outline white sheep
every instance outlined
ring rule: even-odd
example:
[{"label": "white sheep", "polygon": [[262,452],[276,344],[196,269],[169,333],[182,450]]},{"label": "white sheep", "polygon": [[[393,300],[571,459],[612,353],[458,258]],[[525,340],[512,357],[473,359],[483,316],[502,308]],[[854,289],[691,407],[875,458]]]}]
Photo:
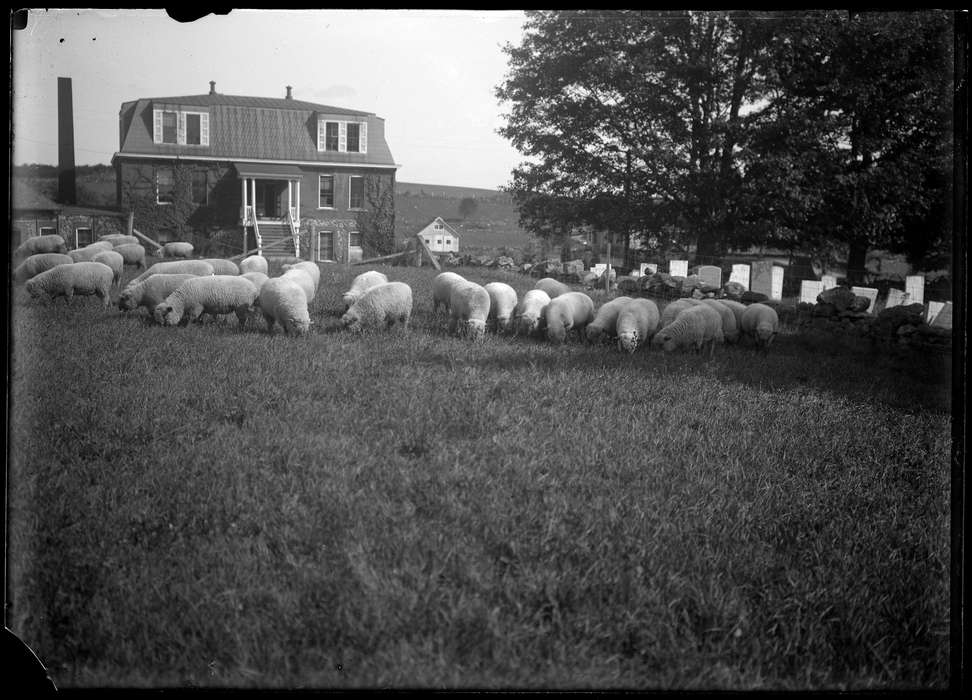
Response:
[{"label": "white sheep", "polygon": [[737,328],[741,333],[742,323],[741,325],[742,315],[745,311],[747,307],[746,304],[726,298],[717,300],[732,311],[736,318]]},{"label": "white sheep", "polygon": [[616,333],[619,349],[632,353],[640,346],[650,347],[650,343],[658,328],[660,315],[656,303],[650,299],[636,298],[631,300],[622,307],[616,322]]},{"label": "white sheep", "polygon": [[185,242],[167,242],[157,251],[157,255],[164,258],[190,258],[194,251],[194,247],[191,243]]},{"label": "white sheep", "polygon": [[280,277],[285,277],[294,281],[301,287],[305,294],[308,304],[314,299],[316,292],[316,286],[311,276],[307,271],[302,269],[292,268],[285,271]]},{"label": "white sheep", "polygon": [[614,338],[618,314],[626,302],[631,301],[631,297],[625,296],[620,296],[605,303],[597,310],[594,319],[584,328],[587,342],[594,343],[601,341],[603,337]]},{"label": "white sheep", "polygon": [[582,292],[569,291],[551,299],[545,310],[546,326],[546,334],[549,341],[556,343],[564,343],[569,332],[573,329],[584,338],[584,328],[594,319],[594,303],[590,296]]},{"label": "white sheep", "polygon": [[282,271],[285,272],[292,270],[303,270],[309,275],[314,285],[314,292],[315,296],[320,284],[320,279],[321,273],[320,268],[317,263],[310,261],[300,260],[297,262],[282,265]]},{"label": "white sheep", "polygon": [[363,294],[342,317],[341,321],[344,327],[352,331],[359,332],[365,329],[379,329],[389,328],[397,322],[402,325],[403,330],[407,330],[413,303],[411,287],[403,282],[390,282],[372,288]]},{"label": "white sheep", "polygon": [[680,298],[668,304],[662,312],[659,326],[663,328],[673,322],[677,315],[683,310],[690,307],[700,305],[701,301],[689,298]]},{"label": "white sheep", "polygon": [[191,274],[171,274],[163,273],[151,276],[137,283],[128,285],[120,294],[117,302],[118,308],[122,311],[128,311],[133,310],[141,306],[148,310],[150,319],[154,319],[154,310],[161,303],[184,282],[198,276]]},{"label": "white sheep", "polygon": [[66,254],[56,253],[39,253],[27,257],[14,271],[14,280],[17,282],[23,282],[35,276],[40,273],[50,269],[59,264],[71,264],[74,262],[72,258]]},{"label": "white sheep", "polygon": [[96,262],[101,262],[107,265],[112,269],[114,277],[113,280],[113,286],[119,286],[124,268],[124,259],[122,255],[112,250],[103,250],[91,259]]},{"label": "white sheep", "polygon": [[432,284],[433,306],[433,314],[437,313],[440,303],[448,313],[450,309],[449,305],[453,288],[457,285],[468,281],[456,272],[447,271],[441,273],[435,277]]},{"label": "white sheep", "polygon": [[542,334],[546,329],[545,310],[551,300],[549,295],[542,290],[532,289],[527,291],[518,304],[514,316],[515,333],[526,336]]},{"label": "white sheep", "polygon": [[256,287],[249,281],[238,276],[228,275],[216,275],[191,278],[185,281],[161,303],[155,307],[153,314],[156,321],[161,325],[170,326],[178,324],[183,326],[195,320],[205,313],[215,316],[223,314],[235,313],[239,322],[240,330],[244,328],[248,316],[258,295]]},{"label": "white sheep", "polygon": [[219,275],[239,275],[241,271],[237,264],[230,260],[222,258],[202,258],[202,260],[211,264],[214,269],[214,274]]},{"label": "white sheep", "polygon": [[70,250],[67,253],[72,259],[75,262],[92,261],[97,254],[105,251],[105,247],[92,245]]},{"label": "white sheep", "polygon": [[724,339],[726,343],[735,343],[739,337],[739,327],[734,312],[720,300],[710,299],[702,299],[702,303],[709,306],[719,312],[722,318]]},{"label": "white sheep", "polygon": [[304,291],[293,279],[283,276],[267,280],[260,289],[256,304],[261,311],[265,320],[268,333],[273,333],[275,322],[280,324],[286,334],[302,335],[308,332],[311,323],[308,308],[308,303]]},{"label": "white sheep", "polygon": [[349,309],[367,290],[380,284],[384,284],[388,282],[387,276],[381,272],[375,271],[367,271],[356,276],[352,282],[351,286],[342,296],[342,300],[345,310]]},{"label": "white sheep", "polygon": [[107,251],[113,250],[115,246],[111,242],[99,240],[91,243],[83,247],[89,249],[97,249]]},{"label": "white sheep", "polygon": [[68,304],[75,295],[81,296],[96,295],[101,299],[106,310],[110,305],[110,298],[109,294],[113,276],[111,268],[100,262],[83,261],[75,263],[58,265],[35,276],[26,282],[26,289],[32,298],[37,298],[44,294],[51,296],[52,302],[59,296],[64,296]]},{"label": "white sheep", "polygon": [[266,273],[258,271],[241,272],[241,277],[248,280],[256,286],[259,291],[262,286],[269,278]]},{"label": "white sheep", "polygon": [[269,276],[269,267],[267,259],[261,255],[252,255],[245,258],[239,263],[239,268],[242,275],[248,272],[260,272]]},{"label": "white sheep", "polygon": [[517,294],[514,288],[508,284],[500,282],[490,282],[483,286],[490,298],[490,306],[487,318],[487,325],[494,328],[496,332],[509,332],[518,301]]},{"label": "white sheep", "polygon": [[671,323],[661,328],[654,337],[652,344],[661,346],[667,353],[682,348],[692,348],[697,352],[702,352],[704,347],[708,344],[710,359],[714,356],[715,343],[723,343],[722,318],[716,310],[704,304],[699,304],[682,310]]},{"label": "white sheep", "polygon": [[755,303],[748,306],[742,316],[741,332],[753,339],[757,350],[761,349],[766,350],[772,342],[779,328],[779,320],[777,312],[770,306],[760,303]]},{"label": "white sheep", "polygon": [[146,252],[144,247],[137,243],[132,244],[124,244],[117,246],[114,250],[122,256],[126,265],[134,265],[139,269],[144,269],[146,266],[145,260]]},{"label": "white sheep", "polygon": [[13,253],[15,261],[22,261],[31,255],[45,253],[57,253],[66,254],[67,250],[65,241],[61,236],[54,234],[47,234],[29,237],[16,248]]},{"label": "white sheep", "polygon": [[545,291],[551,299],[571,291],[569,286],[553,278],[547,277],[537,281],[534,288]]},{"label": "white sheep", "polygon": [[117,233],[113,234],[108,234],[99,236],[99,241],[107,241],[115,248],[121,245],[139,244],[139,239],[134,236]]},{"label": "white sheep", "polygon": [[211,264],[200,260],[177,260],[156,263],[129,282],[129,286],[138,283],[155,274],[161,274],[165,273],[170,274],[192,274],[198,276],[214,275],[214,270]]},{"label": "white sheep", "polygon": [[470,281],[466,281],[462,284],[456,284],[452,290],[449,301],[449,311],[450,315],[449,332],[454,333],[462,337],[477,339],[484,336],[491,303],[489,294],[483,286]]}]

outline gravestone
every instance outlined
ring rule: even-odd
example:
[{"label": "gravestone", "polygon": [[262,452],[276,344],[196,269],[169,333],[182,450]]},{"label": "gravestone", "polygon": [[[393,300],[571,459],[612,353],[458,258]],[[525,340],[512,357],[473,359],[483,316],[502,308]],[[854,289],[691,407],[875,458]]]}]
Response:
[{"label": "gravestone", "polygon": [[890,288],[888,292],[888,297],[884,308],[891,308],[896,306],[900,306],[906,303],[908,299],[908,294],[898,289]]},{"label": "gravestone", "polygon": [[722,272],[719,267],[710,265],[703,265],[698,267],[697,274],[701,283],[710,287],[717,289],[721,288],[722,284]]},{"label": "gravestone", "polygon": [[927,324],[931,325],[944,307],[946,305],[942,302],[930,301],[927,304],[927,310],[925,320]]},{"label": "gravestone", "polygon": [[823,285],[823,290],[830,289],[837,286],[836,276],[831,275],[823,275],[821,278],[821,282]]},{"label": "gravestone", "polygon": [[653,274],[657,272],[658,265],[654,263],[641,263],[640,265],[639,276],[643,276]]},{"label": "gravestone", "polygon": [[591,266],[591,271],[595,272],[599,277],[606,271],[607,267],[607,263],[598,263]]},{"label": "gravestone", "polygon": [[750,267],[750,290],[758,293],[765,294],[768,298],[772,296],[772,271],[773,265],[771,261],[760,260],[752,263]]},{"label": "gravestone", "polygon": [[750,288],[750,266],[747,264],[733,264],[729,281],[737,283],[744,287],[744,291],[748,291]]},{"label": "gravestone", "polygon": [[771,299],[782,299],[783,293],[784,267],[774,265],[772,269],[771,293],[770,296]]},{"label": "gravestone", "polygon": [[931,326],[946,329],[952,329],[952,302],[945,302],[942,308],[930,324]]},{"label": "gravestone", "polygon": [[920,275],[906,277],[906,290],[910,303],[924,303],[924,299],[923,294],[925,281],[924,276]]},{"label": "gravestone", "polygon": [[875,288],[857,287],[852,286],[851,290],[856,296],[860,296],[868,298],[870,302],[866,310],[867,313],[873,313],[876,299],[879,291]]},{"label": "gravestone", "polygon": [[675,276],[688,277],[688,261],[684,260],[672,260],[669,264],[669,274]]},{"label": "gravestone", "polygon": [[802,280],[801,284],[800,295],[800,302],[803,303],[816,304],[817,296],[824,291],[823,281]]}]

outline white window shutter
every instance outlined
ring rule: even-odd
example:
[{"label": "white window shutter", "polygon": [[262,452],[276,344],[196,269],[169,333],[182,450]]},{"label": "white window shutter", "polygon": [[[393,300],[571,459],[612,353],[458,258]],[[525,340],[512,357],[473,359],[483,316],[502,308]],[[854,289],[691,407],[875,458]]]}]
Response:
[{"label": "white window shutter", "polygon": [[177,112],[177,143],[180,145],[186,145],[186,113],[179,111],[181,112]]},{"label": "white window shutter", "polygon": [[153,143],[162,143],[162,110],[158,109],[154,109],[153,112],[154,120]]},{"label": "white window shutter", "polygon": [[319,118],[317,122],[317,151],[324,151],[325,146],[326,128],[326,121]]},{"label": "white window shutter", "polygon": [[200,115],[200,144],[203,146],[209,146],[209,116],[207,112]]},{"label": "white window shutter", "polygon": [[359,128],[359,151],[362,153],[367,153],[367,122],[361,122]]},{"label": "white window shutter", "polygon": [[341,152],[347,152],[347,122],[341,121],[339,124],[339,146],[338,150]]}]

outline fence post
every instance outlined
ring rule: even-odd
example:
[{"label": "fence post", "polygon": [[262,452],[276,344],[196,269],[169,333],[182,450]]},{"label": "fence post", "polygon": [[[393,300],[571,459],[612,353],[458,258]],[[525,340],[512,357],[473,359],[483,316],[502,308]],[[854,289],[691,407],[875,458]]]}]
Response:
[{"label": "fence post", "polygon": [[610,289],[610,274],[612,269],[611,250],[611,243],[609,239],[607,242],[607,266],[604,273],[605,283],[604,287],[605,289],[605,293],[609,293]]}]

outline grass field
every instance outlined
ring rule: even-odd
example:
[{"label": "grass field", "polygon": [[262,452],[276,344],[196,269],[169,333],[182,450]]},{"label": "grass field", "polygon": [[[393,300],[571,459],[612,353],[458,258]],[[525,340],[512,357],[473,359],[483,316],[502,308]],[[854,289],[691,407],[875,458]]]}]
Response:
[{"label": "grass field", "polygon": [[[128,686],[743,689],[944,689],[948,683],[950,358],[871,349],[785,330],[765,357],[743,347],[721,347],[714,360],[649,351],[624,356],[612,348],[490,336],[480,344],[449,337],[431,310],[431,269],[375,267],[412,286],[416,305],[410,331],[353,336],[339,329],[340,296],[361,268],[325,267],[308,338],[268,337],[260,321],[241,333],[235,319],[178,329],[150,326],[139,313],[104,312],[92,301],[43,305],[13,291],[8,516],[9,626],[39,655],[59,687]],[[505,280],[524,293],[534,280],[483,267],[461,271],[475,281]]]}]

